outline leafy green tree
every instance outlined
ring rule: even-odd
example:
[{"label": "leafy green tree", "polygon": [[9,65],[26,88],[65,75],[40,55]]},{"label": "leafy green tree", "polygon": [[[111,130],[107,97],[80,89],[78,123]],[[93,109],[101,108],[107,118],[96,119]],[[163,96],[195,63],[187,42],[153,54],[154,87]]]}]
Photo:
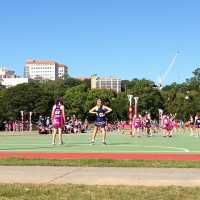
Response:
[{"label": "leafy green tree", "polygon": [[54,81],[52,80],[46,80],[39,84],[38,84],[41,89],[46,93],[52,94],[51,95],[54,100],[55,99],[60,96],[62,97],[65,94],[66,88],[64,85],[64,80],[62,79],[58,79]]},{"label": "leafy green tree", "polygon": [[67,89],[64,96],[63,97],[64,104],[67,111],[67,116],[77,115],[76,116],[76,117],[81,118],[85,117],[84,116],[85,108],[84,104],[86,99],[88,88],[87,89],[86,84],[82,84],[82,85],[72,87]]},{"label": "leafy green tree", "polygon": [[192,73],[194,74],[196,79],[199,84],[200,84],[200,68],[196,68],[198,69],[194,69],[196,70]]},{"label": "leafy green tree", "polygon": [[[101,98],[104,102],[104,104],[112,108],[113,112],[106,117],[108,121],[113,121],[124,118],[124,119],[128,120],[128,108],[129,104],[127,95],[131,94],[139,97],[138,108],[139,113],[144,114],[144,112],[149,111],[153,118],[158,116],[158,109],[162,109],[169,114],[177,112],[177,118],[187,120],[189,113],[193,113],[200,112],[200,68],[197,68],[193,73],[195,77],[188,78],[185,83],[179,84],[175,83],[165,86],[161,91],[153,87],[154,83],[150,80],[133,78],[131,81],[127,80],[122,80],[122,92],[117,94],[115,90],[97,89],[91,89],[91,80],[89,79],[82,81],[69,77],[69,76],[64,79],[59,79],[55,81],[42,79],[40,77],[33,83],[20,84],[14,87],[6,89],[1,87],[0,92],[0,112],[1,120],[7,120],[20,119],[20,111],[23,110],[26,118],[31,110],[33,113],[33,118],[37,119],[38,115],[48,116],[50,115],[52,107],[54,103],[54,99],[59,96],[63,97],[68,117],[74,114],[79,118],[83,119],[87,116],[89,120],[94,120],[96,116],[87,114],[91,108],[96,105],[96,99]],[[134,99],[132,103],[134,104]]]},{"label": "leafy green tree", "polygon": [[83,81],[69,77],[65,79],[64,78],[63,85],[64,86],[67,88],[69,88],[80,85],[84,82]]},{"label": "leafy green tree", "polygon": [[1,101],[4,112],[5,113],[1,113],[3,117],[4,118],[8,120],[13,120],[20,119],[21,113],[20,115],[20,111],[24,111],[24,117],[28,119],[29,113],[29,112],[33,112],[33,119],[35,116],[35,118],[39,116],[40,115],[46,116],[50,114],[52,105],[53,104],[52,100],[53,100],[51,96],[47,93],[43,93],[45,92],[37,85],[39,84],[31,83],[24,83],[22,84],[18,84],[17,86],[6,89],[1,96]]},{"label": "leafy green tree", "polygon": [[200,68],[198,68],[193,72],[194,76],[194,77],[189,78],[191,79],[186,79],[186,82],[189,86],[189,90],[193,90],[200,91]]},{"label": "leafy green tree", "polygon": [[200,86],[199,82],[200,78],[200,68],[198,68],[192,73],[196,76],[189,78],[191,79],[186,79],[186,83],[179,84],[175,83],[172,84],[163,88],[161,91],[162,96],[164,100],[164,107],[166,112],[169,113],[173,113],[177,112],[177,119],[181,119],[188,120],[189,114],[189,113],[193,113],[193,114],[200,111],[200,96],[199,98],[200,92]]},{"label": "leafy green tree", "polygon": [[67,89],[64,96],[63,97],[64,104],[67,111],[67,115],[69,116],[76,115],[77,118],[85,119],[84,118],[88,117],[88,120],[94,120],[94,116],[90,115],[88,113],[90,109],[96,105],[96,102],[98,98],[101,98],[103,100],[104,104],[108,106],[110,105],[110,101],[112,97],[114,98],[116,94],[115,93],[115,92],[111,90],[101,89],[89,89],[86,84],[81,84],[83,85],[80,85]]},{"label": "leafy green tree", "polygon": [[127,90],[132,88],[132,87],[129,80],[122,80],[121,83],[121,90],[122,92],[126,92]]},{"label": "leafy green tree", "polygon": [[121,120],[121,119],[128,120],[128,115],[129,103],[128,99],[127,94],[122,92],[123,93],[118,93],[116,97],[111,100],[110,107],[111,107],[113,111],[110,115],[111,115],[112,121]]},{"label": "leafy green tree", "polygon": [[[143,115],[147,111],[151,113],[153,119],[154,118],[158,118],[158,109],[163,109],[164,100],[161,94],[160,95],[160,91],[152,86],[152,81],[146,80],[147,79],[136,80],[133,89],[128,93],[133,94],[134,97],[139,97],[138,104],[138,112]],[[135,103],[133,98],[133,104]]]},{"label": "leafy green tree", "polygon": [[86,79],[82,81],[84,85],[85,83],[87,87],[90,88],[91,88],[91,79]]}]

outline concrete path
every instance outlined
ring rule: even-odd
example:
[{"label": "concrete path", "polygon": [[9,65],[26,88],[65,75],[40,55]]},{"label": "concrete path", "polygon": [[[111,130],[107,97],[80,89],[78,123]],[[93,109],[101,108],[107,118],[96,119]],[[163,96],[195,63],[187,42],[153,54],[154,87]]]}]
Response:
[{"label": "concrete path", "polygon": [[180,169],[172,168],[168,169],[164,168],[117,168],[113,167],[109,168],[99,167],[65,167],[27,166],[0,166],[0,183],[26,183],[49,184],[65,184],[69,183],[74,184],[99,185],[131,185],[154,186],[167,186],[171,185],[182,186],[200,186],[200,169]]}]

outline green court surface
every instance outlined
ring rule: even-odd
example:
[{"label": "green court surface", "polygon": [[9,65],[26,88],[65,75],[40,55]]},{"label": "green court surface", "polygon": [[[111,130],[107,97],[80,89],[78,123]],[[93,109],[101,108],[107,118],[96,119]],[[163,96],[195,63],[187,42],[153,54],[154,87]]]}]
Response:
[{"label": "green court surface", "polygon": [[80,153],[128,153],[163,154],[200,154],[200,137],[195,137],[191,136],[189,131],[175,133],[171,138],[162,136],[162,133],[155,133],[155,137],[140,136],[140,138],[136,137],[131,137],[128,130],[123,134],[118,131],[111,132],[107,132],[107,137],[106,139],[107,145],[102,145],[102,136],[99,132],[95,141],[95,145],[90,145],[92,133],[71,134],[63,134],[63,141],[66,143],[63,145],[58,145],[58,136],[56,139],[56,145],[51,145],[52,139],[52,135],[50,134],[39,135],[38,132],[24,132],[23,134],[17,133],[10,133],[0,132],[0,152],[49,152],[62,153],[66,152],[73,153],[71,152]]}]

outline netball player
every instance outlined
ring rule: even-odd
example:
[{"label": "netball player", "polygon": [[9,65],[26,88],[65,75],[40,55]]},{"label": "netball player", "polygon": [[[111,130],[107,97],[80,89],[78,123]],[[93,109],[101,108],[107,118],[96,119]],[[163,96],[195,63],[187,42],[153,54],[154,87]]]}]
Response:
[{"label": "netball player", "polygon": [[102,133],[103,144],[106,145],[106,140],[105,142],[106,137],[106,133],[105,126],[106,126],[105,115],[111,112],[112,110],[112,109],[104,105],[103,104],[102,100],[98,98],[96,106],[95,106],[88,112],[91,114],[95,114],[96,116],[96,121],[94,123],[94,127],[92,139],[91,145],[94,145],[94,143],[98,129],[101,129]]}]

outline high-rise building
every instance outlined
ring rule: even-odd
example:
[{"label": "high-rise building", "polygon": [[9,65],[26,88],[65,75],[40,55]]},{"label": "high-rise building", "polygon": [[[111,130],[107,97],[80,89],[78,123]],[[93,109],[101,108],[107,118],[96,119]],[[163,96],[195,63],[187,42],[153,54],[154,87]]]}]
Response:
[{"label": "high-rise building", "polygon": [[115,92],[121,92],[121,79],[120,79],[113,77],[103,78],[97,77],[97,74],[95,74],[91,76],[91,89],[113,89],[117,91]]},{"label": "high-rise building", "polygon": [[46,79],[55,80],[59,78],[63,78],[68,75],[67,71],[68,67],[62,64],[60,64],[54,61],[49,60],[49,61],[30,60],[27,60],[24,72],[24,77],[28,78],[37,79],[41,79],[39,78]]}]

